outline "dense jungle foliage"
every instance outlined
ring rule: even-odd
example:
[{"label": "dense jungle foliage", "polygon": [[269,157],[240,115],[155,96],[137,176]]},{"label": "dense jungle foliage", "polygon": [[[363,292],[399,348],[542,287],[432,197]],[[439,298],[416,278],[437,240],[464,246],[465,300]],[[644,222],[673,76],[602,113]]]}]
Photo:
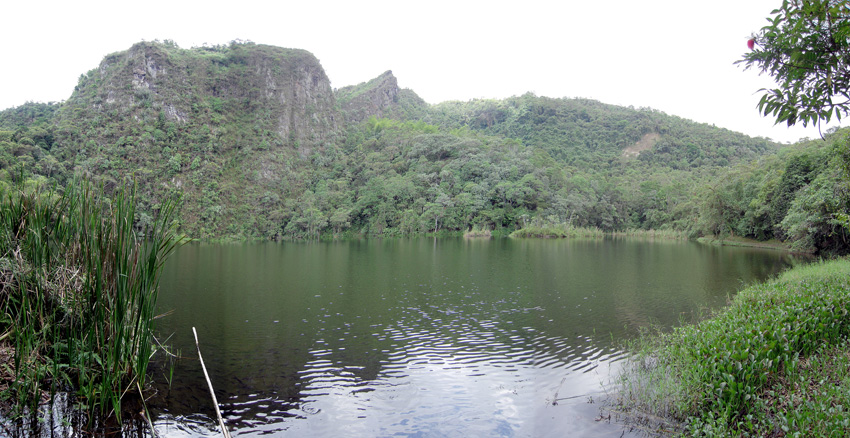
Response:
[{"label": "dense jungle foliage", "polygon": [[368,83],[333,91],[316,60],[307,52],[245,43],[185,50],[170,43],[139,43],[128,51],[107,56],[99,68],[84,74],[70,99],[59,104],[30,103],[0,112],[0,180],[7,184],[22,177],[33,183],[63,185],[77,173],[103,181],[107,191],[134,177],[139,185],[136,229],[149,227],[162,199],[175,195],[181,199],[178,215],[182,232],[197,238],[307,238],[461,232],[474,228],[506,232],[532,225],[558,224],[612,231],[635,229],[678,230],[694,236],[713,235],[783,240],[799,250],[845,252],[847,235],[834,216],[847,210],[848,194],[845,169],[847,134],[840,130],[822,139],[785,146],[655,111],[614,106],[587,99],[549,98],[528,94],[501,100],[476,100],[428,105],[411,91],[398,88],[390,72]]}]

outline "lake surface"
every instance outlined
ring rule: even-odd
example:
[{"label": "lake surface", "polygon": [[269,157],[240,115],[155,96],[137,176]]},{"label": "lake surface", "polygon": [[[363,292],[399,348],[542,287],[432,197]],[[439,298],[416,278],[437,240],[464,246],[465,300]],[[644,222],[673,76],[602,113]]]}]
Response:
[{"label": "lake surface", "polygon": [[149,402],[157,431],[163,437],[218,436],[212,404],[197,357],[191,327],[197,327],[203,356],[229,429],[234,436],[334,437],[349,436],[469,437],[621,436],[623,426],[612,421],[598,421],[605,383],[622,358],[620,343],[651,323],[670,326],[697,318],[701,310],[718,308],[746,284],[765,279],[789,267],[795,261],[787,253],[747,248],[712,247],[693,243],[626,240],[422,239],[306,243],[190,244],[178,249],[168,262],[161,281],[159,310],[173,312],[158,321],[157,332],[180,352],[169,389],[162,371],[157,371],[158,395]]}]

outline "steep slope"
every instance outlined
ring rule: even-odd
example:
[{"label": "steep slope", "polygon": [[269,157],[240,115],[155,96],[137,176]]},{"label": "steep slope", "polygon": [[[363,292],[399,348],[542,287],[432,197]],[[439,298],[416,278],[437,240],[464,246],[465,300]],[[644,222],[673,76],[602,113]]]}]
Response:
[{"label": "steep slope", "polygon": [[281,202],[281,196],[305,183],[295,178],[298,169],[321,155],[327,146],[334,143],[340,131],[334,96],[329,81],[317,59],[306,51],[243,43],[186,50],[169,43],[145,42],[105,57],[99,67],[82,76],[73,94],[56,117],[56,146],[53,153],[82,173],[101,176],[108,186],[133,175],[145,190],[145,198],[153,209],[163,194],[174,191],[184,197],[182,216],[185,231],[196,236],[238,235],[267,228],[265,224],[245,224],[245,218],[273,218],[273,211]]},{"label": "steep slope", "polygon": [[346,123],[351,124],[361,123],[371,117],[382,118],[393,118],[405,120],[413,120],[422,118],[429,111],[428,104],[411,90],[399,88],[397,79],[390,70],[367,82],[338,89],[335,94],[341,110],[344,115]]},{"label": "steep slope", "polygon": [[332,91],[329,81],[317,59],[307,51],[252,44],[232,44],[228,46],[207,47],[185,50],[170,44],[143,42],[132,46],[128,51],[107,55],[98,68],[81,77],[79,83],[59,119],[60,126],[65,119],[80,115],[125,121],[129,118],[142,119],[151,114],[166,121],[193,124],[211,121],[220,123],[231,121],[226,118],[215,119],[211,114],[236,115],[250,118],[286,142],[313,145],[326,141],[338,129]]},{"label": "steep slope", "polygon": [[0,183],[24,175],[27,181],[63,183],[74,174],[88,175],[104,183],[106,192],[120,182],[135,179],[142,191],[137,226],[141,231],[150,222],[165,195],[179,195],[181,230],[194,237],[311,237],[355,233],[394,235],[478,227],[509,230],[537,220],[606,229],[691,227],[699,206],[694,201],[694,188],[713,180],[729,165],[774,152],[775,144],[651,110],[620,107],[585,99],[553,99],[529,94],[502,100],[478,100],[428,105],[411,90],[402,89],[389,71],[368,82],[333,91],[319,62],[307,51],[244,43],[184,50],[169,42],[142,42],[125,51],[107,55],[99,67],[82,76],[70,99],[62,104],[31,104],[0,112]]}]

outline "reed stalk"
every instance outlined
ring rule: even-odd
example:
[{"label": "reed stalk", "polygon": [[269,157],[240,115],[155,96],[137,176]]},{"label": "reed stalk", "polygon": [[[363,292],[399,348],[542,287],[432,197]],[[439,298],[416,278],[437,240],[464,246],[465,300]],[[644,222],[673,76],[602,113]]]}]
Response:
[{"label": "reed stalk", "polygon": [[192,328],[198,353],[200,363],[209,389],[215,410],[216,415],[224,438],[231,438],[231,436],[223,421],[216,396],[215,397],[214,389],[204,363],[199,344],[197,332],[194,326]]},{"label": "reed stalk", "polygon": [[0,348],[14,349],[14,381],[10,388],[19,406],[35,407],[46,395],[62,390],[74,390],[90,414],[115,415],[120,420],[122,396],[135,384],[144,387],[148,363],[153,353],[152,333],[159,278],[165,257],[184,240],[178,236],[172,219],[175,205],[173,201],[163,202],[153,226],[147,230],[135,230],[135,187],[119,187],[110,198],[103,195],[103,188],[84,180],[71,182],[60,194],[57,190],[25,190],[19,187],[0,193],[0,312],[0,332],[9,335]]},{"label": "reed stalk", "polygon": [[592,227],[577,227],[567,224],[532,224],[510,233],[510,237],[521,238],[535,237],[540,238],[599,238],[604,237],[604,232],[598,228]]}]

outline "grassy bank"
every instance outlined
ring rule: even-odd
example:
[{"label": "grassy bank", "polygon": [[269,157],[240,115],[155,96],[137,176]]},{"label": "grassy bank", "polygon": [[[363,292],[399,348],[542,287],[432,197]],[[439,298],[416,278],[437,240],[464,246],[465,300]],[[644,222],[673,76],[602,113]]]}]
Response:
[{"label": "grassy bank", "polygon": [[493,234],[491,230],[477,226],[475,226],[470,230],[464,233],[464,238],[491,238]]},{"label": "grassy bank", "polygon": [[609,234],[613,237],[638,238],[653,240],[689,240],[689,236],[687,232],[675,230],[659,230],[629,229],[631,230],[620,231],[616,231]]},{"label": "grassy bank", "polygon": [[670,240],[688,240],[689,238],[686,232],[671,230],[653,230],[633,229],[622,231],[607,232],[595,227],[578,227],[570,225],[566,223],[547,223],[543,221],[534,220],[531,224],[527,225],[522,228],[510,233],[510,237],[521,238],[598,238],[609,236],[616,238],[636,238]]},{"label": "grassy bank", "polygon": [[530,225],[511,233],[509,237],[524,238],[532,237],[537,238],[568,238],[593,237],[595,238],[604,236],[604,232],[597,228],[576,227],[565,224],[557,224],[555,225]]},{"label": "grassy bank", "polygon": [[631,346],[635,354],[620,376],[619,408],[625,410],[634,418],[664,418],[656,427],[693,436],[846,436],[850,427],[850,341],[850,261],[841,259],[794,268],[772,281],[751,287],[739,293],[728,307],[711,318],[694,325],[683,326],[667,333],[646,333]]},{"label": "grassy bank", "polygon": [[25,407],[33,408],[58,391],[71,391],[93,419],[121,415],[121,399],[128,393],[138,394],[144,387],[148,362],[153,353],[152,324],[156,302],[159,276],[165,257],[179,242],[171,222],[172,203],[162,204],[157,221],[143,229],[133,228],[136,216],[134,190],[119,187],[111,198],[102,195],[104,189],[83,181],[70,183],[63,193],[15,188],[0,192],[0,351],[11,360],[2,366],[4,380],[0,397],[19,412]]},{"label": "grassy bank", "polygon": [[714,237],[701,237],[697,239],[697,241],[705,244],[719,246],[751,247],[776,250],[790,252],[791,250],[790,246],[778,240],[760,241],[752,239],[740,237],[728,237],[724,238]]}]

